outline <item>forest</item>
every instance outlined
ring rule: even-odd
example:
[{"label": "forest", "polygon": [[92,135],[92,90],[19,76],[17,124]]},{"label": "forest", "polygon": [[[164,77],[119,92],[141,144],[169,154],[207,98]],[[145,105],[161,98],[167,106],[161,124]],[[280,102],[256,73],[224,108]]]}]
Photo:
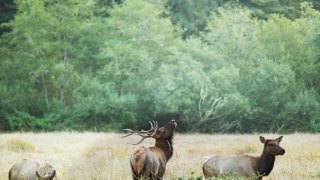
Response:
[{"label": "forest", "polygon": [[148,128],[148,121],[157,120],[161,125],[174,118],[178,123],[177,131],[182,132],[221,133],[243,133],[266,132],[271,133],[320,132],[320,1],[314,0],[124,0],[2,0],[0,7],[0,132],[21,131],[62,131],[66,130],[87,131],[119,131],[129,127],[133,129]]}]

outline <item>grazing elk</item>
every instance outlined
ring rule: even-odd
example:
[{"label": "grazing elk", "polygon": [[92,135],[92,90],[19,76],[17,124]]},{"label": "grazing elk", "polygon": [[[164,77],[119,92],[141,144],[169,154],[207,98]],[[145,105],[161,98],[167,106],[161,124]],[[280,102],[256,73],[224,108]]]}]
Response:
[{"label": "grazing elk", "polygon": [[9,180],[57,180],[56,173],[56,171],[53,166],[48,163],[44,162],[41,162],[41,163],[25,159],[22,160],[13,165],[9,172]]},{"label": "grazing elk", "polygon": [[156,142],[154,146],[150,147],[141,147],[132,154],[130,159],[130,163],[132,174],[133,180],[144,179],[155,180],[162,179],[166,169],[166,164],[173,154],[173,148],[172,143],[174,132],[175,127],[176,128],[177,124],[174,119],[172,120],[162,127],[160,129],[157,122],[150,123],[151,125],[151,129],[147,131],[142,130],[140,131],[134,131],[130,129],[124,129],[128,134],[122,137],[126,137],[132,135],[138,135],[142,137],[140,141],[134,145],[140,144],[144,139],[149,138],[154,138]]},{"label": "grazing elk", "polygon": [[217,177],[225,173],[231,173],[234,175],[238,176],[253,177],[251,176],[257,177],[257,179],[261,180],[263,176],[267,176],[272,171],[274,164],[275,160],[275,156],[284,154],[285,150],[281,147],[280,148],[279,144],[284,136],[282,136],[276,139],[266,139],[260,135],[260,140],[264,145],[262,154],[258,157],[246,155],[234,156],[229,156],[215,155],[206,160],[203,164],[203,173],[206,179],[212,177]]}]

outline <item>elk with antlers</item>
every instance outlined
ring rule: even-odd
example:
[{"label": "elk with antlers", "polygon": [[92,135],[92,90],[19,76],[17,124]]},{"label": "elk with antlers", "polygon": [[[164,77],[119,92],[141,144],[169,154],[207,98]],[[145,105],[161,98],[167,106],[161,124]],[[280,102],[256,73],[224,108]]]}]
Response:
[{"label": "elk with antlers", "polygon": [[156,142],[154,146],[150,147],[141,147],[132,154],[130,160],[130,164],[132,172],[132,176],[134,180],[143,179],[155,180],[162,179],[166,169],[166,164],[173,154],[173,148],[172,143],[174,132],[175,127],[176,128],[177,124],[174,119],[172,120],[164,126],[160,128],[158,127],[158,123],[154,121],[152,124],[150,121],[151,129],[147,131],[142,130],[140,131],[134,131],[130,129],[124,129],[128,134],[121,137],[126,137],[132,135],[138,135],[142,137],[142,138],[139,142],[134,144],[135,145],[140,144],[144,139],[149,138],[154,138]]}]

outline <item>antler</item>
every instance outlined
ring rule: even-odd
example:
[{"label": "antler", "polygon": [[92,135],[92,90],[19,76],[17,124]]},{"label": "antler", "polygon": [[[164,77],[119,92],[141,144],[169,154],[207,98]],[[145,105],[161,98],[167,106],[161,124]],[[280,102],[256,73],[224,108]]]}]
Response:
[{"label": "antler", "polygon": [[128,134],[120,137],[122,138],[127,137],[134,134],[141,136],[143,138],[137,143],[131,145],[136,145],[141,143],[144,139],[148,138],[153,137],[155,136],[157,131],[159,127],[158,128],[158,123],[157,121],[153,121],[153,123],[149,121],[149,122],[151,126],[150,130],[146,131],[144,130],[138,131],[134,131],[130,129],[124,129],[124,131],[128,132]]}]

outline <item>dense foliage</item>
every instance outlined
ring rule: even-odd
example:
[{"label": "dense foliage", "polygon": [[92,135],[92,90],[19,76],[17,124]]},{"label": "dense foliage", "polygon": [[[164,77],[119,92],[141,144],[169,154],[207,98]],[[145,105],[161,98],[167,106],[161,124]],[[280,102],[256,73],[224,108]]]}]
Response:
[{"label": "dense foliage", "polygon": [[2,26],[11,30],[2,34],[0,41],[0,130],[8,131],[25,130],[120,130],[125,127],[136,128],[147,128],[149,120],[157,119],[161,125],[172,118],[178,119],[178,131],[208,132],[292,132],[297,131],[320,132],[320,63],[320,13],[317,9],[320,5],[296,0],[283,2],[272,0],[274,6],[270,6],[271,1],[261,0],[227,3],[205,0],[193,1],[169,0],[165,2],[158,0],[113,1],[91,0],[15,0],[16,13],[11,21],[3,21]]},{"label": "dense foliage", "polygon": [[12,0],[2,0],[0,3],[0,36],[4,33],[10,31],[9,27],[3,26],[3,22],[4,23],[9,21],[14,18],[13,17],[16,12],[16,9],[15,5]]}]

